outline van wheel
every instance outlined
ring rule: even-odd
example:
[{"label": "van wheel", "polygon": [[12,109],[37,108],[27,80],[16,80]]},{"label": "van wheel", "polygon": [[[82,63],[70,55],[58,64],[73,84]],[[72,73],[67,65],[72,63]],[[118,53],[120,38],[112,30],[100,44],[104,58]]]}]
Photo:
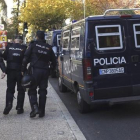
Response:
[{"label": "van wheel", "polygon": [[62,79],[59,77],[58,81],[59,91],[62,92],[66,92],[67,91],[67,87],[62,83]]},{"label": "van wheel", "polygon": [[80,90],[79,92],[78,90],[77,95],[78,109],[80,113],[85,114],[83,113],[88,113],[90,110],[90,105],[84,101],[81,95]]}]

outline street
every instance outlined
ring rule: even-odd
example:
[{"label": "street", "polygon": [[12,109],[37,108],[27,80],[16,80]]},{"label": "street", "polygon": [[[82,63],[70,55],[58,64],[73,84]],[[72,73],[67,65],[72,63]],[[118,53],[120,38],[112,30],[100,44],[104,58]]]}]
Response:
[{"label": "street", "polygon": [[83,133],[87,140],[139,140],[140,138],[140,102],[137,102],[121,104],[111,106],[103,104],[94,106],[91,112],[87,114],[80,114],[78,111],[77,106],[76,95],[73,93],[69,91],[70,92],[63,93],[59,92],[58,85],[58,80],[55,78],[50,78],[50,82],[67,108],[70,113],[80,129]]},{"label": "street", "polygon": [[[50,84],[48,86],[48,91],[46,107],[46,113],[45,117],[41,118],[38,117],[38,115],[34,118],[30,118],[29,115],[31,110],[27,93],[26,92],[24,107],[24,113],[22,114],[17,114],[17,112],[15,108],[16,107],[17,99],[17,90],[15,93],[15,98],[13,102],[13,107],[9,114],[7,115],[3,115],[3,111],[5,106],[6,84],[6,81],[7,77],[4,78],[6,79],[0,79],[0,91],[1,89],[0,96],[0,140],[86,140],[79,128],[71,116],[61,100]],[[0,74],[1,76],[1,71]]]}]

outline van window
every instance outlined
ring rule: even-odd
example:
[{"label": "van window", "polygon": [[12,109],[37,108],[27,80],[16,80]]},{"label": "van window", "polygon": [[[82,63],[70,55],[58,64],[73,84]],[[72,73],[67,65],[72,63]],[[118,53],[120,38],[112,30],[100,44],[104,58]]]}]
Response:
[{"label": "van window", "polygon": [[53,45],[51,44],[52,36],[53,35],[48,35],[46,39],[46,43],[48,43],[49,45]]},{"label": "van window", "polygon": [[63,42],[63,46],[62,49],[64,50],[68,50],[69,44],[69,39],[70,31],[67,31],[63,32],[63,40],[62,38]]},{"label": "van window", "polygon": [[73,29],[71,33],[71,50],[79,50],[80,44],[80,35],[81,27],[79,28]]},{"label": "van window", "polygon": [[122,42],[122,38],[121,29],[120,25],[105,25],[103,26],[96,26],[95,28],[96,34],[97,50],[109,50],[118,49],[122,49],[123,47]]},{"label": "van window", "polygon": [[57,35],[57,46],[60,46],[61,35]]},{"label": "van window", "polygon": [[140,24],[134,24],[133,26],[134,34],[135,44],[136,48],[140,48]]}]

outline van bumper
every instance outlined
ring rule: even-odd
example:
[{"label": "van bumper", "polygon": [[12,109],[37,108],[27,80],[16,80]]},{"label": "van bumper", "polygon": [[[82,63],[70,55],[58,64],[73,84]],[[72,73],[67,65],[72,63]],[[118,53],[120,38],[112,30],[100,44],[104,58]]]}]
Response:
[{"label": "van bumper", "polygon": [[94,90],[93,88],[90,88],[86,90],[86,93],[89,93],[89,91],[94,91],[94,95],[92,98],[88,95],[90,94],[84,94],[86,95],[85,100],[86,102],[90,104],[100,102],[105,102],[114,103],[112,102],[117,103],[122,102],[135,101],[140,100],[140,84],[136,85],[130,86],[121,87],[107,88]]},{"label": "van bumper", "polygon": [[132,96],[130,97],[125,97],[117,98],[105,99],[95,100],[90,103],[90,104],[99,103],[110,103],[108,104],[120,103],[134,101],[139,101],[140,100],[140,96]]}]

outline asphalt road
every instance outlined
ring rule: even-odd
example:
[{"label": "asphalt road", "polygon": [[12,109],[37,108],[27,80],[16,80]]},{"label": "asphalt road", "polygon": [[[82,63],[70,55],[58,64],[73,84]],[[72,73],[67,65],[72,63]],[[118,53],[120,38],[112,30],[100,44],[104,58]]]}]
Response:
[{"label": "asphalt road", "polygon": [[91,112],[87,114],[81,114],[78,112],[77,105],[76,96],[74,93],[70,92],[63,93],[59,92],[58,85],[58,80],[54,78],[50,78],[50,82],[53,87],[56,91],[74,119],[77,124],[87,139],[88,140],[140,140],[140,101],[131,103],[119,104],[111,106],[104,104],[94,106]]}]

